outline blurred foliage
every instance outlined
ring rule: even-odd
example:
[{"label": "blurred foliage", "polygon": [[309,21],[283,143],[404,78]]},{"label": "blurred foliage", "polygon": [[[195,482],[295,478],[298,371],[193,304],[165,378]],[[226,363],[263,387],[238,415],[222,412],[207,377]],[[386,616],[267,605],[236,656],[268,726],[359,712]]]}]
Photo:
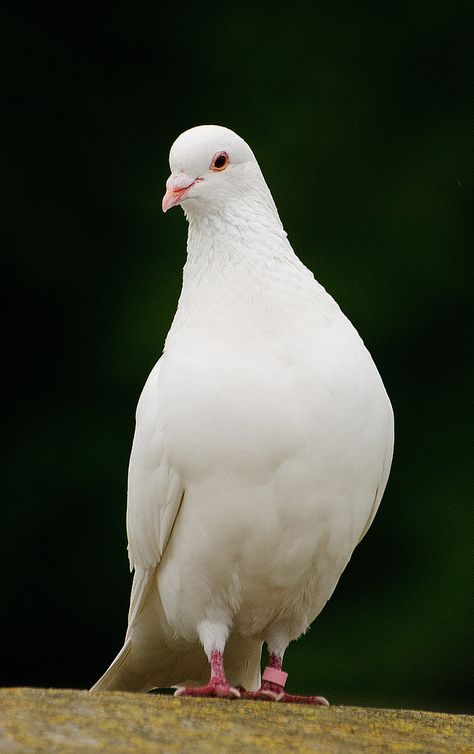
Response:
[{"label": "blurred foliage", "polygon": [[395,409],[397,438],[392,475],[379,515],[314,628],[287,652],[291,688],[326,694],[333,702],[471,710],[469,651],[472,610],[471,428],[467,397],[473,376],[468,331],[471,292],[472,134],[472,4],[438,3],[231,4],[225,5],[101,4],[94,9],[71,4],[55,9],[17,3],[3,25],[3,216],[8,304],[4,333],[13,353],[5,369],[9,377],[3,480],[4,533],[2,679],[4,684],[90,686],[119,649],[125,628],[129,591],[124,520],[127,466],[137,398],[150,368],[158,357],[177,302],[187,229],[179,209],[162,217],[160,206],[170,144],[185,127],[212,122],[230,126],[254,148],[296,251],[356,324],[379,366]]}]

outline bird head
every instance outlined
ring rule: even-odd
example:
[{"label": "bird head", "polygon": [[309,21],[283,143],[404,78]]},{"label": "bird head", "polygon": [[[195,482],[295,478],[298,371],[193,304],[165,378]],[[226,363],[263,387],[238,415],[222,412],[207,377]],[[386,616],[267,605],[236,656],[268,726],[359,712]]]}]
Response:
[{"label": "bird head", "polygon": [[166,192],[163,198],[162,207],[164,212],[176,205],[183,205],[187,211],[208,211],[212,208],[220,209],[240,195],[244,194],[257,184],[267,188],[257,162],[250,148],[242,138],[228,128],[212,125],[205,125],[192,128],[181,134],[172,145],[170,152],[170,167],[172,172],[166,183]]}]

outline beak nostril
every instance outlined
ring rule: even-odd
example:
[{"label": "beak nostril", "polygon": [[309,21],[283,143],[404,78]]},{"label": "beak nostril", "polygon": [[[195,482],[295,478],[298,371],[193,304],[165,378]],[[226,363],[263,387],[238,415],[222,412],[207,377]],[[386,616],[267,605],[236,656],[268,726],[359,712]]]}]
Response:
[{"label": "beak nostril", "polygon": [[172,173],[166,182],[166,188],[169,190],[179,191],[190,187],[197,180],[183,173],[176,174]]}]

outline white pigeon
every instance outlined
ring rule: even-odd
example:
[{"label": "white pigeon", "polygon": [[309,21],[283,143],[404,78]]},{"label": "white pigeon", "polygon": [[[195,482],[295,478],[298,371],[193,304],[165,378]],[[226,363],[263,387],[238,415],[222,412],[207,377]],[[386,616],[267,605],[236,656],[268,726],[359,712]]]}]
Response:
[{"label": "white pigeon", "polygon": [[[146,691],[154,687],[175,686],[177,695],[241,697],[327,704],[325,698],[287,695],[282,660],[288,644],[305,632],[327,602],[352,554],[374,518],[388,478],[393,448],[393,413],[382,380],[360,336],[332,298],[293,252],[254,154],[242,138],[225,127],[200,125],[181,134],[172,146],[163,210],[182,204],[189,225],[182,291],[163,354],[148,378],[139,401],[129,471],[127,522],[130,561],[134,574],[126,638],[122,650],[92,690]],[[260,677],[262,642],[267,644],[270,662]]]}]

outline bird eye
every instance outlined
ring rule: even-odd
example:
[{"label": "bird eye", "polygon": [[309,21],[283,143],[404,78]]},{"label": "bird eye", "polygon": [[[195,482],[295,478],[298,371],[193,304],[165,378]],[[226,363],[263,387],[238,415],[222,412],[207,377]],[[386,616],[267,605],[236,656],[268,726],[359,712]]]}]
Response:
[{"label": "bird eye", "polygon": [[229,162],[229,158],[227,152],[221,152],[216,154],[211,162],[210,169],[216,172],[220,172],[226,168]]}]

